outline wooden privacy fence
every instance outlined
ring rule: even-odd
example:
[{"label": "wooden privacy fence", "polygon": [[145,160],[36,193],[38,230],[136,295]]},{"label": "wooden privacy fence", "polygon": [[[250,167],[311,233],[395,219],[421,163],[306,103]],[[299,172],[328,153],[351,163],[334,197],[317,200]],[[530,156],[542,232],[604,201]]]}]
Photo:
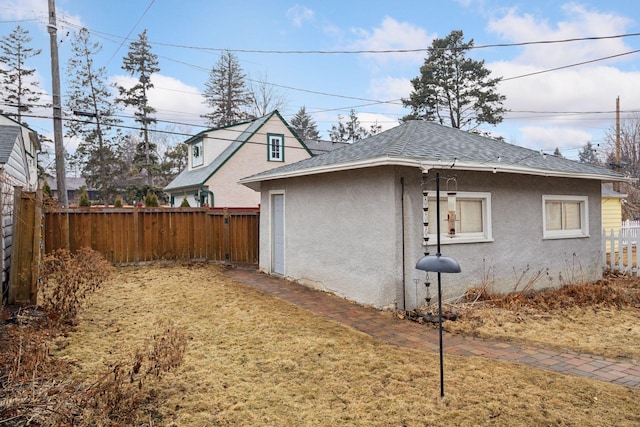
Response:
[{"label": "wooden privacy fence", "polygon": [[616,233],[615,229],[608,230],[603,230],[602,246],[603,264],[607,270],[615,271],[629,275],[634,275],[638,276],[637,251],[637,245],[636,232],[632,233],[623,227]]},{"label": "wooden privacy fence", "polygon": [[100,252],[106,259],[116,264],[126,264],[158,260],[182,260],[215,261],[243,264],[257,264],[259,239],[259,209],[161,208],[114,208],[93,207],[89,208],[54,209],[45,212],[45,251],[49,253],[57,249],[66,248],[72,251],[88,247]]},{"label": "wooden privacy fence", "polygon": [[12,221],[13,221],[11,264],[7,302],[10,304],[21,303],[36,304],[38,285],[41,278],[42,232],[42,202],[41,193],[26,192],[16,189],[15,195]]}]

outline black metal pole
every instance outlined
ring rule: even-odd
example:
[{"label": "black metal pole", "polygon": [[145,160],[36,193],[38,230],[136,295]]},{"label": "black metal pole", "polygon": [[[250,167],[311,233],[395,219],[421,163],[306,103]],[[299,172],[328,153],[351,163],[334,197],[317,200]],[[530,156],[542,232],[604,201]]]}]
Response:
[{"label": "black metal pole", "polygon": [[[441,397],[444,397],[444,381],[443,358],[443,343],[442,320],[442,309],[441,286],[441,272],[437,272],[438,298],[438,307],[439,313],[438,317],[439,329],[439,348],[440,370],[440,391]],[[436,256],[441,256],[440,239],[440,176],[439,172],[436,172],[436,209],[437,251]]]}]

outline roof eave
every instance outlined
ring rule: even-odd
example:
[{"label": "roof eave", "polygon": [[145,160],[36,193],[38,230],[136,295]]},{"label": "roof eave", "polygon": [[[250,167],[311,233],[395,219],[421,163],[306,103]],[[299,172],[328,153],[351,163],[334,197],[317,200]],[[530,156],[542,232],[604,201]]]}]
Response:
[{"label": "roof eave", "polygon": [[553,177],[587,179],[591,179],[609,182],[622,182],[635,183],[637,179],[620,176],[619,177],[602,174],[555,171],[543,169],[531,168],[492,163],[488,164],[481,164],[470,162],[457,161],[453,164],[439,160],[425,161],[414,158],[383,156],[359,161],[325,165],[292,171],[270,173],[253,177],[245,177],[238,182],[256,191],[260,191],[260,183],[264,181],[321,174],[325,173],[381,166],[405,166],[422,168],[424,174],[431,169],[440,169],[444,168],[462,170],[498,173],[511,173]]},{"label": "roof eave", "polygon": [[383,166],[401,166],[420,167],[421,163],[416,159],[385,156],[375,158],[352,162],[333,164],[307,168],[294,171],[270,173],[260,176],[243,178],[238,182],[258,192],[260,187],[260,182],[286,178],[315,175],[324,173]]},{"label": "roof eave", "polygon": [[635,183],[638,179],[622,176],[614,176],[605,174],[573,172],[567,171],[557,171],[551,170],[508,165],[498,163],[480,164],[472,162],[466,162],[456,161],[453,165],[444,163],[440,161],[422,161],[421,166],[425,173],[430,169],[435,169],[448,168],[462,170],[476,171],[498,173],[512,173],[530,175],[567,178],[590,179],[608,182],[620,182]]}]

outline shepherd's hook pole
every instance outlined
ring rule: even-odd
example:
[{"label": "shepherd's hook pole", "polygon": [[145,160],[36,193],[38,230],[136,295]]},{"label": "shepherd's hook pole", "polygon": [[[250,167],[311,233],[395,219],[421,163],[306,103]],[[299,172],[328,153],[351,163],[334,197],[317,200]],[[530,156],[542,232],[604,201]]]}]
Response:
[{"label": "shepherd's hook pole", "polygon": [[[443,343],[442,320],[442,308],[441,285],[441,272],[437,272],[438,298],[438,307],[439,313],[438,317],[439,329],[439,350],[440,372],[440,391],[441,397],[444,397],[444,381],[443,358]],[[440,176],[439,172],[436,172],[436,218],[437,240],[437,251],[436,256],[441,256],[440,237]]]}]

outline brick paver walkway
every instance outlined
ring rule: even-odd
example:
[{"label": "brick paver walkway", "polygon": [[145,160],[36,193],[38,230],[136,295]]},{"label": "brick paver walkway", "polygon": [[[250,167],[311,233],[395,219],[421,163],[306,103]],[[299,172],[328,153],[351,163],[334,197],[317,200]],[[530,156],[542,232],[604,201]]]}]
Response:
[{"label": "brick paver walkway", "polygon": [[[390,313],[358,305],[336,296],[315,290],[252,270],[240,269],[230,269],[225,273],[229,277],[306,309],[331,320],[339,322],[394,345],[435,352],[439,350],[439,339],[437,329],[431,329],[410,321],[398,319]],[[446,353],[464,356],[476,356],[505,361],[516,362],[565,374],[571,374],[626,386],[640,388],[640,364],[629,361],[620,361],[592,355],[566,351],[555,350],[457,335],[445,334],[443,341],[443,348]]]}]

